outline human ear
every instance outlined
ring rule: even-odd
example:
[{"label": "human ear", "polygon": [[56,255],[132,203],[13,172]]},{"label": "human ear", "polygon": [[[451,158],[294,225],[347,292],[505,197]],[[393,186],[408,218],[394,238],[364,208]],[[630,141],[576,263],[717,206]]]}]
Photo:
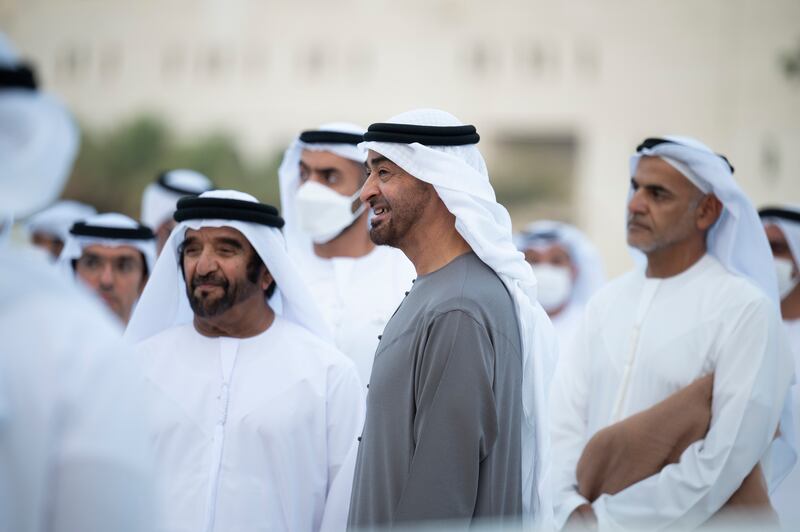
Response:
[{"label": "human ear", "polygon": [[697,223],[698,229],[705,231],[711,228],[718,219],[721,214],[722,208],[722,204],[718,198],[712,194],[708,194],[703,197],[700,202],[697,209]]}]

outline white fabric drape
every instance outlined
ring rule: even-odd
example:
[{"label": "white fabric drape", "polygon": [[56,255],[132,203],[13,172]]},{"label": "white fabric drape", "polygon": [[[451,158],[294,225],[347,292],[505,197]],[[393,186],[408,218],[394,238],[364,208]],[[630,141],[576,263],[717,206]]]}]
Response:
[{"label": "white fabric drape", "polygon": [[[418,143],[404,144],[371,141],[359,145],[383,155],[414,177],[431,184],[448,209],[456,218],[456,229],[482,261],[495,271],[507,287],[514,301],[519,323],[523,352],[523,390],[522,461],[523,503],[526,520],[533,513],[533,524],[548,527],[552,520],[551,494],[548,482],[549,454],[549,437],[547,401],[549,384],[557,357],[555,334],[547,315],[536,299],[536,279],[529,265],[513,243],[511,221],[507,209],[497,202],[483,158],[475,145],[427,147]],[[439,110],[424,109],[404,113],[387,120],[392,123],[435,126],[455,126],[464,124],[450,114]]]}]

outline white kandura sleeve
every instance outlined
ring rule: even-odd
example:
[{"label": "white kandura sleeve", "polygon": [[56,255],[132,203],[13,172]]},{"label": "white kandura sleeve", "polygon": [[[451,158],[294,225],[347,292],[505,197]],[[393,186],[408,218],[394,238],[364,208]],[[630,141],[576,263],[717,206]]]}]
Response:
[{"label": "white kandura sleeve", "polygon": [[763,456],[775,435],[785,396],[793,374],[792,360],[776,309],[766,297],[744,306],[739,312],[726,315],[723,343],[718,346],[712,402],[712,420],[705,438],[689,446],[681,456],[679,462],[665,467],[658,473],[614,495],[603,495],[594,502],[593,507],[601,530],[628,529],[662,530],[666,528],[693,529],[703,524],[723,506]]},{"label": "white kandura sleeve", "polygon": [[358,446],[357,441],[363,426],[365,414],[365,394],[354,364],[348,358],[345,363],[332,366],[329,370],[329,383],[327,403],[327,417],[328,491],[320,531],[342,531],[346,529]]},{"label": "white kandura sleeve", "polygon": [[587,441],[588,410],[590,354],[588,347],[586,328],[586,318],[584,314],[580,322],[574,341],[570,342],[569,348],[562,351],[557,366],[550,394],[552,455],[554,464],[552,472],[553,485],[554,519],[557,530],[563,528],[571,513],[580,505],[589,502],[577,492],[576,466]]}]

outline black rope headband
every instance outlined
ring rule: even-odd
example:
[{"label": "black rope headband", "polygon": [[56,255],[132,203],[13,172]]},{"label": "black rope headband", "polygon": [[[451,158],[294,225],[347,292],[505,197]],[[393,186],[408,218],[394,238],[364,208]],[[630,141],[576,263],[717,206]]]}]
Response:
[{"label": "black rope headband", "polygon": [[139,240],[152,240],[156,237],[150,228],[141,224],[135,228],[125,228],[90,225],[84,222],[77,222],[70,228],[70,233],[75,236],[82,236],[112,239]]},{"label": "black rope headband", "polygon": [[269,205],[247,201],[234,199],[210,197],[185,197],[178,200],[177,209],[174,214],[174,219],[178,222],[195,219],[213,219],[234,220],[259,224],[280,229],[284,226],[284,221],[280,216],[276,208]]},{"label": "black rope headband", "polygon": [[[673,144],[686,147],[692,147],[681,143],[667,139],[657,138],[647,138],[642,143],[637,146],[636,150],[637,154],[645,149],[651,149],[661,144]],[[716,155],[724,161],[733,175],[734,172],[734,168],[727,158],[726,156],[717,153]]]},{"label": "black rope headband", "polygon": [[764,207],[758,211],[760,218],[778,218],[797,223],[800,223],[800,212],[786,209],[779,207]]},{"label": "black rope headband", "polygon": [[376,123],[369,126],[364,136],[364,141],[371,141],[410,144],[415,143],[431,146],[453,146],[477,144],[481,138],[473,125],[453,126],[432,126],[386,123]]},{"label": "black rope headband", "polygon": [[158,175],[157,181],[158,185],[168,191],[183,195],[190,196],[196,196],[207,190],[204,190],[199,192],[195,190],[191,190],[173,185],[167,181],[167,177],[171,171],[165,171]]},{"label": "black rope headband", "polygon": [[316,130],[308,130],[301,133],[299,137],[299,141],[309,144],[345,144],[356,145],[364,140],[363,135],[343,132]]},{"label": "black rope headband", "polygon": [[20,89],[37,90],[37,84],[33,70],[28,66],[23,64],[14,67],[0,66],[0,89]]}]

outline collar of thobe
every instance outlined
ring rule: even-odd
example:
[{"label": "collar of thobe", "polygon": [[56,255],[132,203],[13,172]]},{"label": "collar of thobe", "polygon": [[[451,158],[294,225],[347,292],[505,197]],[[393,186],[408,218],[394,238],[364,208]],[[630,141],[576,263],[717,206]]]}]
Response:
[{"label": "collar of thobe", "polygon": [[777,304],[778,300],[777,283],[770,248],[757,211],[734,179],[732,166],[725,157],[717,154],[695,139],[678,136],[667,136],[662,138],[645,140],[630,159],[630,175],[633,176],[642,156],[660,157],[679,171],[705,194],[713,193],[722,203],[723,209],[720,217],[707,235],[707,251],[717,258],[728,271],[746,278],[757,286]]},{"label": "collar of thobe", "polygon": [[286,223],[284,231],[288,248],[293,252],[310,253],[312,249],[312,241],[300,228],[294,208],[294,200],[299,184],[299,164],[304,150],[329,152],[340,157],[362,164],[366,161],[367,151],[359,146],[365,132],[364,128],[354,124],[339,122],[320,125],[316,130],[303,131],[286,149],[278,171],[282,214]]},{"label": "collar of thobe", "polygon": [[59,267],[66,276],[74,278],[73,261],[80,257],[87,246],[98,245],[108,247],[130,246],[143,253],[148,273],[152,272],[155,264],[156,254],[155,238],[151,229],[122,214],[116,213],[106,213],[96,215],[74,223],[70,229],[69,234],[58,260]]},{"label": "collar of thobe", "polygon": [[268,303],[277,314],[303,327],[319,337],[330,341],[332,336],[294,263],[287,254],[285,242],[279,226],[282,222],[274,207],[261,204],[253,197],[242,192],[227,190],[216,190],[203,193],[197,198],[185,198],[179,202],[175,217],[180,222],[172,232],[156,262],[155,266],[125,332],[125,339],[132,343],[140,342],[171,327],[191,323],[193,318],[179,264],[180,257],[179,248],[184,239],[186,230],[207,227],[229,227],[237,230],[245,236],[263,261],[276,283],[276,289]]},{"label": "collar of thobe", "polygon": [[515,236],[515,243],[522,252],[527,249],[545,246],[560,245],[566,249],[577,269],[577,276],[572,294],[569,303],[585,304],[589,299],[602,285],[605,281],[605,270],[600,256],[596,248],[584,233],[572,225],[562,222],[550,220],[541,220],[530,224],[521,232]]},{"label": "collar of thobe", "polygon": [[0,139],[0,216],[22,218],[52,203],[58,196],[70,172],[79,144],[78,130],[71,116],[57,99],[38,90],[32,70],[21,62],[18,55],[4,35],[0,32]]},{"label": "collar of thobe", "polygon": [[[556,359],[555,334],[551,323],[536,297],[536,280],[531,268],[513,242],[511,220],[507,210],[496,201],[484,160],[476,146],[478,136],[473,126],[466,126],[449,113],[431,108],[407,112],[389,119],[405,137],[395,142],[371,140],[369,131],[361,147],[381,154],[421,181],[431,183],[447,208],[456,217],[456,229],[480,259],[496,272],[512,296],[518,317],[523,354],[523,415],[522,426],[523,438],[522,469],[524,514],[527,521],[533,513],[535,524],[549,524],[553,516],[548,486],[549,446],[547,397]],[[418,142],[432,137],[441,139],[428,145]],[[386,122],[378,125],[377,132],[386,131]]]},{"label": "collar of thobe", "polygon": [[789,249],[796,263],[800,265],[800,206],[783,205],[785,206],[778,206],[764,207],[758,211],[763,223],[769,223],[777,225],[781,230],[786,238]]},{"label": "collar of thobe", "polygon": [[175,169],[161,173],[155,182],[151,183],[146,187],[142,197],[141,219],[142,223],[156,229],[163,223],[171,218],[176,208],[176,204],[179,199],[186,196],[196,196],[214,188],[213,182],[206,176],[193,170],[185,169]]},{"label": "collar of thobe", "polygon": [[53,236],[65,242],[69,236],[69,230],[75,222],[94,216],[96,212],[95,208],[91,206],[80,202],[69,200],[62,200],[30,217],[25,224],[27,230],[30,234],[37,233],[41,233]]}]

